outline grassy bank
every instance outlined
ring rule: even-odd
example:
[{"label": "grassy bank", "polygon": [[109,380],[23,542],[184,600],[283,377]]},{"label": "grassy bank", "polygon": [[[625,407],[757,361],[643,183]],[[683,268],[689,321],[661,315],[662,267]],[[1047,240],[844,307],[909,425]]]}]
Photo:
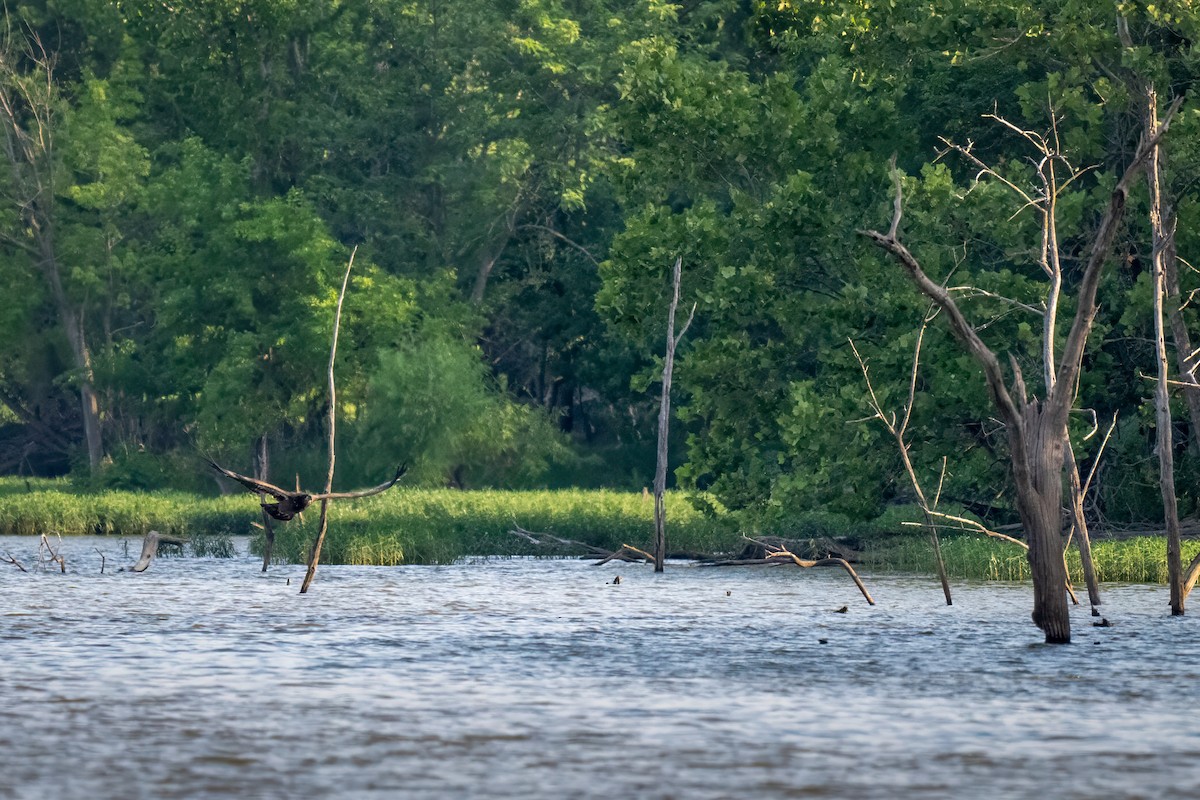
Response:
[{"label": "grassy bank", "polygon": [[[579,551],[542,548],[509,533],[516,526],[613,550],[626,543],[649,550],[652,538],[653,503],[641,494],[593,490],[523,491],[457,491],[400,488],[367,499],[334,503],[323,558],[324,563],[378,565],[447,563],[471,556],[562,555]],[[83,492],[64,481],[0,478],[0,534],[143,535],[149,530],[196,539],[206,536],[254,534],[252,549],[260,553],[262,536],[256,502],[248,493],[212,498],[181,492]],[[931,548],[925,537],[897,533],[910,510],[899,509],[888,519],[863,526],[813,513],[753,525],[760,532],[804,539],[853,533],[863,548],[866,570],[934,573]],[[1025,552],[1015,545],[975,535],[943,537],[943,550],[950,575],[957,578],[1021,581],[1030,579]],[[737,517],[728,514],[702,515],[682,493],[667,496],[669,549],[675,552],[732,553],[742,548]],[[1166,583],[1165,545],[1162,538],[1096,541],[1093,550],[1100,581]],[[305,560],[319,516],[315,507],[300,520],[277,526],[276,558],[293,563]],[[1077,550],[1067,554],[1073,581],[1082,584]],[[1184,541],[1184,563],[1200,550],[1200,541]]]},{"label": "grassy bank", "polygon": [[[1025,551],[1017,545],[983,536],[963,535],[942,538],[942,551],[950,577],[986,580],[1022,581],[1031,579]],[[1160,537],[1136,537],[1122,540],[1104,540],[1093,542],[1093,558],[1099,582],[1167,583],[1165,540]],[[876,539],[869,542],[863,558],[865,564],[874,570],[931,573],[936,572],[930,542],[925,537],[901,536]],[[1072,547],[1066,555],[1072,582],[1082,586],[1083,579],[1078,550]],[[1200,541],[1188,540],[1183,542],[1183,558],[1185,566],[1200,549]]]},{"label": "grassy bank", "polygon": [[77,491],[64,481],[34,480],[0,478],[0,533],[10,535],[38,535],[42,533],[68,535],[100,534],[109,535],[143,535],[150,530],[184,536],[191,532],[239,534],[249,532],[256,506],[247,496],[205,497],[179,492],[130,492],[112,491],[93,493]]},{"label": "grassy bank", "polygon": [[[579,550],[541,548],[510,533],[514,526],[613,550],[626,543],[647,549],[653,533],[653,503],[638,493],[575,490],[514,492],[504,491],[400,490],[355,502],[334,503],[331,507],[330,525],[321,559],[330,563],[389,565],[404,563],[448,563],[463,557],[497,555],[555,555]],[[669,548],[674,551],[712,552],[736,549],[742,544],[729,522],[698,513],[682,494],[667,496]],[[301,561],[306,555],[317,524],[317,511],[313,508],[302,523],[277,526],[276,556],[289,561]]]},{"label": "grassy bank", "polygon": [[[522,492],[397,489],[368,499],[333,503],[323,559],[327,563],[392,565],[402,563],[447,563],[463,557],[493,555],[555,555],[555,551],[536,546],[508,533],[515,526],[614,550],[624,543],[649,548],[653,529],[653,503],[641,494],[591,490],[533,491]],[[79,492],[63,481],[0,479],[0,535],[62,534],[144,535],[149,529],[180,536],[203,534],[255,534],[253,550],[262,548],[257,502],[248,494],[209,498],[181,492]],[[681,495],[667,496],[670,549],[677,551],[710,552],[737,549],[742,543],[729,521],[701,514]],[[276,557],[296,562],[305,560],[319,516],[314,507],[299,520],[277,525]]]}]

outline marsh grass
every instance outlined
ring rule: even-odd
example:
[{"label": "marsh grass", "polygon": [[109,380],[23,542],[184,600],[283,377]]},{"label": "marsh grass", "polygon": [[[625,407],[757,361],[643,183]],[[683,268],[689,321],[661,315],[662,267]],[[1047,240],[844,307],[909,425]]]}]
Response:
[{"label": "marsh grass", "polygon": [[[476,491],[397,489],[367,499],[334,503],[322,562],[362,565],[441,564],[476,556],[556,556],[577,554],[577,550],[540,548],[508,533],[515,526],[614,550],[626,543],[647,549],[653,534],[653,503],[640,493],[597,490],[517,491]],[[248,493],[212,498],[181,492],[78,491],[64,480],[0,478],[0,534],[68,536],[90,534],[141,536],[151,530],[187,538],[192,555],[223,558],[234,553],[232,536],[254,533],[251,550],[261,552],[258,505]],[[701,513],[684,493],[667,494],[668,547],[670,552],[734,553],[745,544],[738,531],[738,517],[724,512]],[[1010,581],[1028,581],[1029,569],[1024,551],[1015,545],[975,535],[944,536],[942,545],[948,573],[957,578]],[[1100,581],[1166,583],[1165,543],[1160,536],[1094,542],[1093,555]],[[934,573],[931,549],[925,537],[889,533],[901,523],[891,520],[859,528],[864,547],[863,563],[871,570]],[[805,514],[753,525],[753,531],[794,537],[831,536],[855,527],[845,520]],[[316,528],[316,510],[298,520],[277,526],[276,556],[280,561],[304,562]],[[1073,547],[1067,555],[1073,583],[1082,584],[1078,553]],[[1185,540],[1183,554],[1185,564],[1200,550],[1200,540]]]},{"label": "marsh grass", "polygon": [[[943,538],[942,549],[948,573],[955,578],[1007,581],[1026,581],[1031,578],[1025,551],[1017,545],[981,536],[965,535]],[[1167,583],[1165,540],[1158,537],[1136,537],[1122,540],[1101,540],[1093,542],[1093,558],[1099,582]],[[879,571],[932,573],[935,569],[929,541],[921,537],[901,536],[876,539],[870,542],[864,553],[864,563]],[[1078,551],[1073,545],[1067,553],[1068,567],[1073,584],[1082,585],[1083,578]],[[1183,559],[1185,566],[1200,549],[1200,540],[1188,540],[1183,543]]]},{"label": "marsh grass", "polygon": [[[640,494],[593,490],[530,491],[525,492],[430,490],[410,489],[394,491],[360,501],[331,504],[329,529],[322,555],[323,562],[371,565],[393,565],[403,563],[442,564],[473,556],[548,556],[578,554],[578,550],[539,548],[509,533],[516,526],[615,551],[624,543],[646,547],[653,533],[653,505]],[[681,495],[667,496],[668,541],[670,551],[727,552],[740,548],[741,542],[729,519],[701,514]],[[316,514],[306,514],[303,522],[294,521],[276,529],[276,554],[284,561],[302,561],[315,531]],[[262,536],[257,536],[251,549],[260,550]]]},{"label": "marsh grass", "polygon": [[87,534],[140,536],[153,529],[169,535],[186,536],[196,531],[241,534],[250,532],[254,506],[245,496],[205,497],[179,492],[132,492],[114,491],[87,493],[74,491],[64,482],[31,491],[12,489],[9,478],[0,485],[0,533],[16,535],[38,535],[43,534],[82,535]]}]

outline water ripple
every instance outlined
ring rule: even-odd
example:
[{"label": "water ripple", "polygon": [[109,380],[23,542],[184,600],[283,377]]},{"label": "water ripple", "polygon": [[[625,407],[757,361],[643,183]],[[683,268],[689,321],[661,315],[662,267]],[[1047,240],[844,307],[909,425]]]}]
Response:
[{"label": "water ripple", "polygon": [[[112,564],[128,562],[120,539],[64,540],[70,573],[0,571],[0,798],[389,797],[535,797],[744,798],[767,797],[1137,797],[1196,794],[1200,742],[1187,701],[1200,674],[1194,655],[1197,622],[1165,617],[1165,589],[1140,586],[1105,586],[1105,614],[1116,627],[1092,628],[1086,610],[1075,610],[1076,646],[1045,647],[1028,621],[1029,588],[1015,585],[956,585],[954,607],[945,607],[935,581],[889,576],[863,576],[881,605],[868,608],[842,574],[750,568],[732,571],[676,566],[662,576],[622,564],[622,584],[582,562],[509,559],[440,567],[324,568],[309,596],[296,594],[303,570],[287,565],[262,576],[254,559],[161,559],[145,574],[98,572],[97,545]],[[1,548],[32,564],[36,540],[2,539]]]}]

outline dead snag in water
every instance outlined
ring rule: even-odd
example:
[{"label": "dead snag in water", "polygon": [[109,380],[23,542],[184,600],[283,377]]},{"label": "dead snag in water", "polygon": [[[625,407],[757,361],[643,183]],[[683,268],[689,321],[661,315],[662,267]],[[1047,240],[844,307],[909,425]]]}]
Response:
[{"label": "dead snag in water", "polygon": [[852,566],[845,559],[832,557],[812,560],[804,559],[785,549],[748,537],[742,537],[751,542],[762,546],[767,554],[762,558],[736,559],[708,562],[712,566],[731,566],[781,564],[790,563],[805,569],[815,567],[840,566],[846,571],[862,594],[869,605],[875,605],[874,600]]},{"label": "dead snag in water", "polygon": [[586,551],[588,555],[604,556],[611,555],[610,551],[580,541],[567,539],[549,533],[528,531],[515,523],[509,533],[540,547],[552,548],[556,546],[580,549]]},{"label": "dead snag in water", "polygon": [[58,564],[61,572],[66,573],[65,559],[61,552],[62,541],[61,540],[61,534],[57,534],[59,549],[55,549],[48,539],[44,532],[40,538],[38,550],[38,558],[39,566],[43,569],[47,568],[50,564]]},{"label": "dead snag in water", "polygon": [[[1018,510],[1029,545],[1028,554],[1034,591],[1032,622],[1043,631],[1047,644],[1071,642],[1069,608],[1063,588],[1067,581],[1063,553],[1062,516],[1064,448],[1069,445],[1067,419],[1074,402],[1086,344],[1096,316],[1098,288],[1116,235],[1121,226],[1132,182],[1141,174],[1144,162],[1158,145],[1183,98],[1173,104],[1154,137],[1144,137],[1110,194],[1109,201],[1083,261],[1075,301],[1075,313],[1059,358],[1054,359],[1058,338],[1055,326],[1063,272],[1059,267],[1060,254],[1057,248],[1043,248],[1050,283],[1043,320],[1043,349],[1046,380],[1045,393],[1030,398],[1019,366],[1012,360],[1008,379],[995,350],[988,346],[960,309],[947,287],[927,274],[916,256],[898,240],[902,206],[902,175],[893,166],[892,173],[895,184],[894,211],[889,231],[864,230],[859,232],[896,260],[917,289],[940,307],[955,337],[982,368],[991,402],[1006,427]],[[1050,155],[1042,160],[1043,192],[1035,199],[973,155],[970,148],[946,144],[980,168],[979,175],[993,177],[1025,197],[1025,206],[1040,210],[1043,220],[1043,245],[1048,241],[1045,234],[1055,223],[1055,201],[1062,185],[1049,170],[1065,159],[1057,147],[1033,131],[1026,131],[993,114],[992,118]],[[1082,173],[1069,167],[1068,181]]]},{"label": "dead snag in water", "polygon": [[654,483],[655,544],[653,561],[656,572],[663,572],[666,548],[665,537],[665,491],[668,449],[668,433],[670,414],[670,395],[676,351],[694,317],[696,304],[692,308],[687,320],[677,335],[674,330],[676,313],[680,296],[682,258],[678,256],[673,268],[672,297],[669,307],[666,343],[663,366],[661,397],[658,424],[656,472]]},{"label": "dead snag in water", "polygon": [[[933,518],[933,512],[939,503],[942,480],[931,504],[927,498],[910,457],[910,445],[907,439],[907,431],[915,404],[918,375],[924,336],[929,325],[940,311],[932,303],[925,314],[917,336],[910,373],[908,400],[902,408],[902,417],[898,420],[895,412],[885,414],[871,382],[868,366],[859,353],[853,341],[848,341],[863,374],[873,415],[866,420],[879,420],[896,443],[902,462],[922,511],[926,529],[930,539],[946,605],[952,605],[952,597],[938,533]],[[942,475],[944,480],[946,461],[944,457]]]},{"label": "dead snag in water", "polygon": [[158,553],[159,546],[163,544],[170,544],[180,546],[186,543],[186,540],[176,537],[161,534],[153,530],[148,532],[144,538],[140,557],[130,571],[139,573],[146,571]]},{"label": "dead snag in water", "polygon": [[618,560],[628,562],[636,562],[640,561],[657,565],[657,560],[655,556],[643,550],[623,543],[619,549],[596,562],[593,566],[601,566],[614,560]]},{"label": "dead snag in water", "polygon": [[22,572],[29,572],[11,553],[6,552],[5,557],[0,560],[17,567]]}]

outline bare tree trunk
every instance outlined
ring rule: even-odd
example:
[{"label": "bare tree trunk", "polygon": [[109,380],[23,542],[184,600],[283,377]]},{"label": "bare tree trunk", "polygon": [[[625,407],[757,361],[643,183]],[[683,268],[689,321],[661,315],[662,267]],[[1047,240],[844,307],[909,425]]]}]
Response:
[{"label": "bare tree trunk", "polygon": [[[342,308],[357,247],[355,247],[350,257],[339,294],[335,314],[327,376],[328,380],[329,413],[328,424],[328,469],[324,494],[331,494],[335,468],[335,433],[336,411],[336,391],[334,377],[334,368]],[[320,502],[320,510],[318,531],[311,550],[306,573],[300,590],[301,594],[307,593],[309,587],[314,579],[327,529],[329,500],[323,497]]]},{"label": "bare tree trunk", "polygon": [[1017,506],[1029,546],[1028,554],[1034,591],[1033,623],[1044,632],[1046,643],[1070,643],[1069,600],[1065,591],[1068,575],[1063,557],[1062,516],[1062,491],[1063,445],[1065,438],[1065,420],[1057,414],[1050,416],[1036,406],[1036,402],[1025,406],[1022,427],[1025,436],[1010,437],[1017,488]]},{"label": "bare tree trunk", "polygon": [[655,525],[654,572],[663,572],[666,548],[665,533],[665,490],[667,467],[670,408],[670,398],[675,352],[692,321],[696,308],[694,304],[687,320],[677,337],[675,333],[675,318],[680,296],[682,260],[680,256],[674,263],[672,285],[672,299],[669,306],[658,428],[656,471],[654,485],[654,507]]},{"label": "bare tree trunk", "polygon": [[[1190,444],[1194,452],[1200,456],[1200,385],[1195,374],[1197,363],[1194,346],[1182,313],[1182,302],[1174,237],[1172,235],[1164,246],[1163,259],[1166,298],[1165,305],[1170,323],[1180,381],[1183,385],[1182,393],[1187,405],[1191,431]],[[1167,230],[1174,231],[1178,221],[1172,209],[1167,208],[1165,222]]]},{"label": "bare tree trunk", "polygon": [[[263,521],[264,537],[262,572],[267,572],[272,559],[275,536],[275,532],[272,519],[263,507],[260,513]],[[269,482],[270,478],[268,437],[264,434],[259,438],[256,456],[255,471],[256,477],[262,481]]]},{"label": "bare tree trunk", "polygon": [[1090,604],[1094,607],[1102,604],[1093,561],[1089,531],[1083,508],[1084,495],[1077,463],[1069,440],[1065,448],[1066,468],[1068,476],[1073,529],[1088,592]]},{"label": "bare tree trunk", "polygon": [[511,216],[506,216],[504,230],[500,235],[484,245],[480,251],[476,277],[471,294],[471,302],[476,305],[482,304],[488,282],[497,262],[507,247],[515,231],[515,220],[516,210],[512,209]]},{"label": "bare tree trunk", "polygon": [[[1151,153],[1146,168],[1150,197],[1150,216],[1153,240],[1152,257],[1154,318],[1157,376],[1155,396],[1156,418],[1156,443],[1160,472],[1160,490],[1163,502],[1167,542],[1167,561],[1172,615],[1180,616],[1185,613],[1184,579],[1181,558],[1181,535],[1174,478],[1172,422],[1169,393],[1169,362],[1166,350],[1164,316],[1164,298],[1166,294],[1166,278],[1165,259],[1175,232],[1166,226],[1170,214],[1165,210],[1161,188],[1162,166],[1160,160],[1160,148],[1156,147]],[[1156,93],[1152,85],[1146,88],[1146,113],[1145,124],[1147,136],[1155,136],[1159,125]]]}]

